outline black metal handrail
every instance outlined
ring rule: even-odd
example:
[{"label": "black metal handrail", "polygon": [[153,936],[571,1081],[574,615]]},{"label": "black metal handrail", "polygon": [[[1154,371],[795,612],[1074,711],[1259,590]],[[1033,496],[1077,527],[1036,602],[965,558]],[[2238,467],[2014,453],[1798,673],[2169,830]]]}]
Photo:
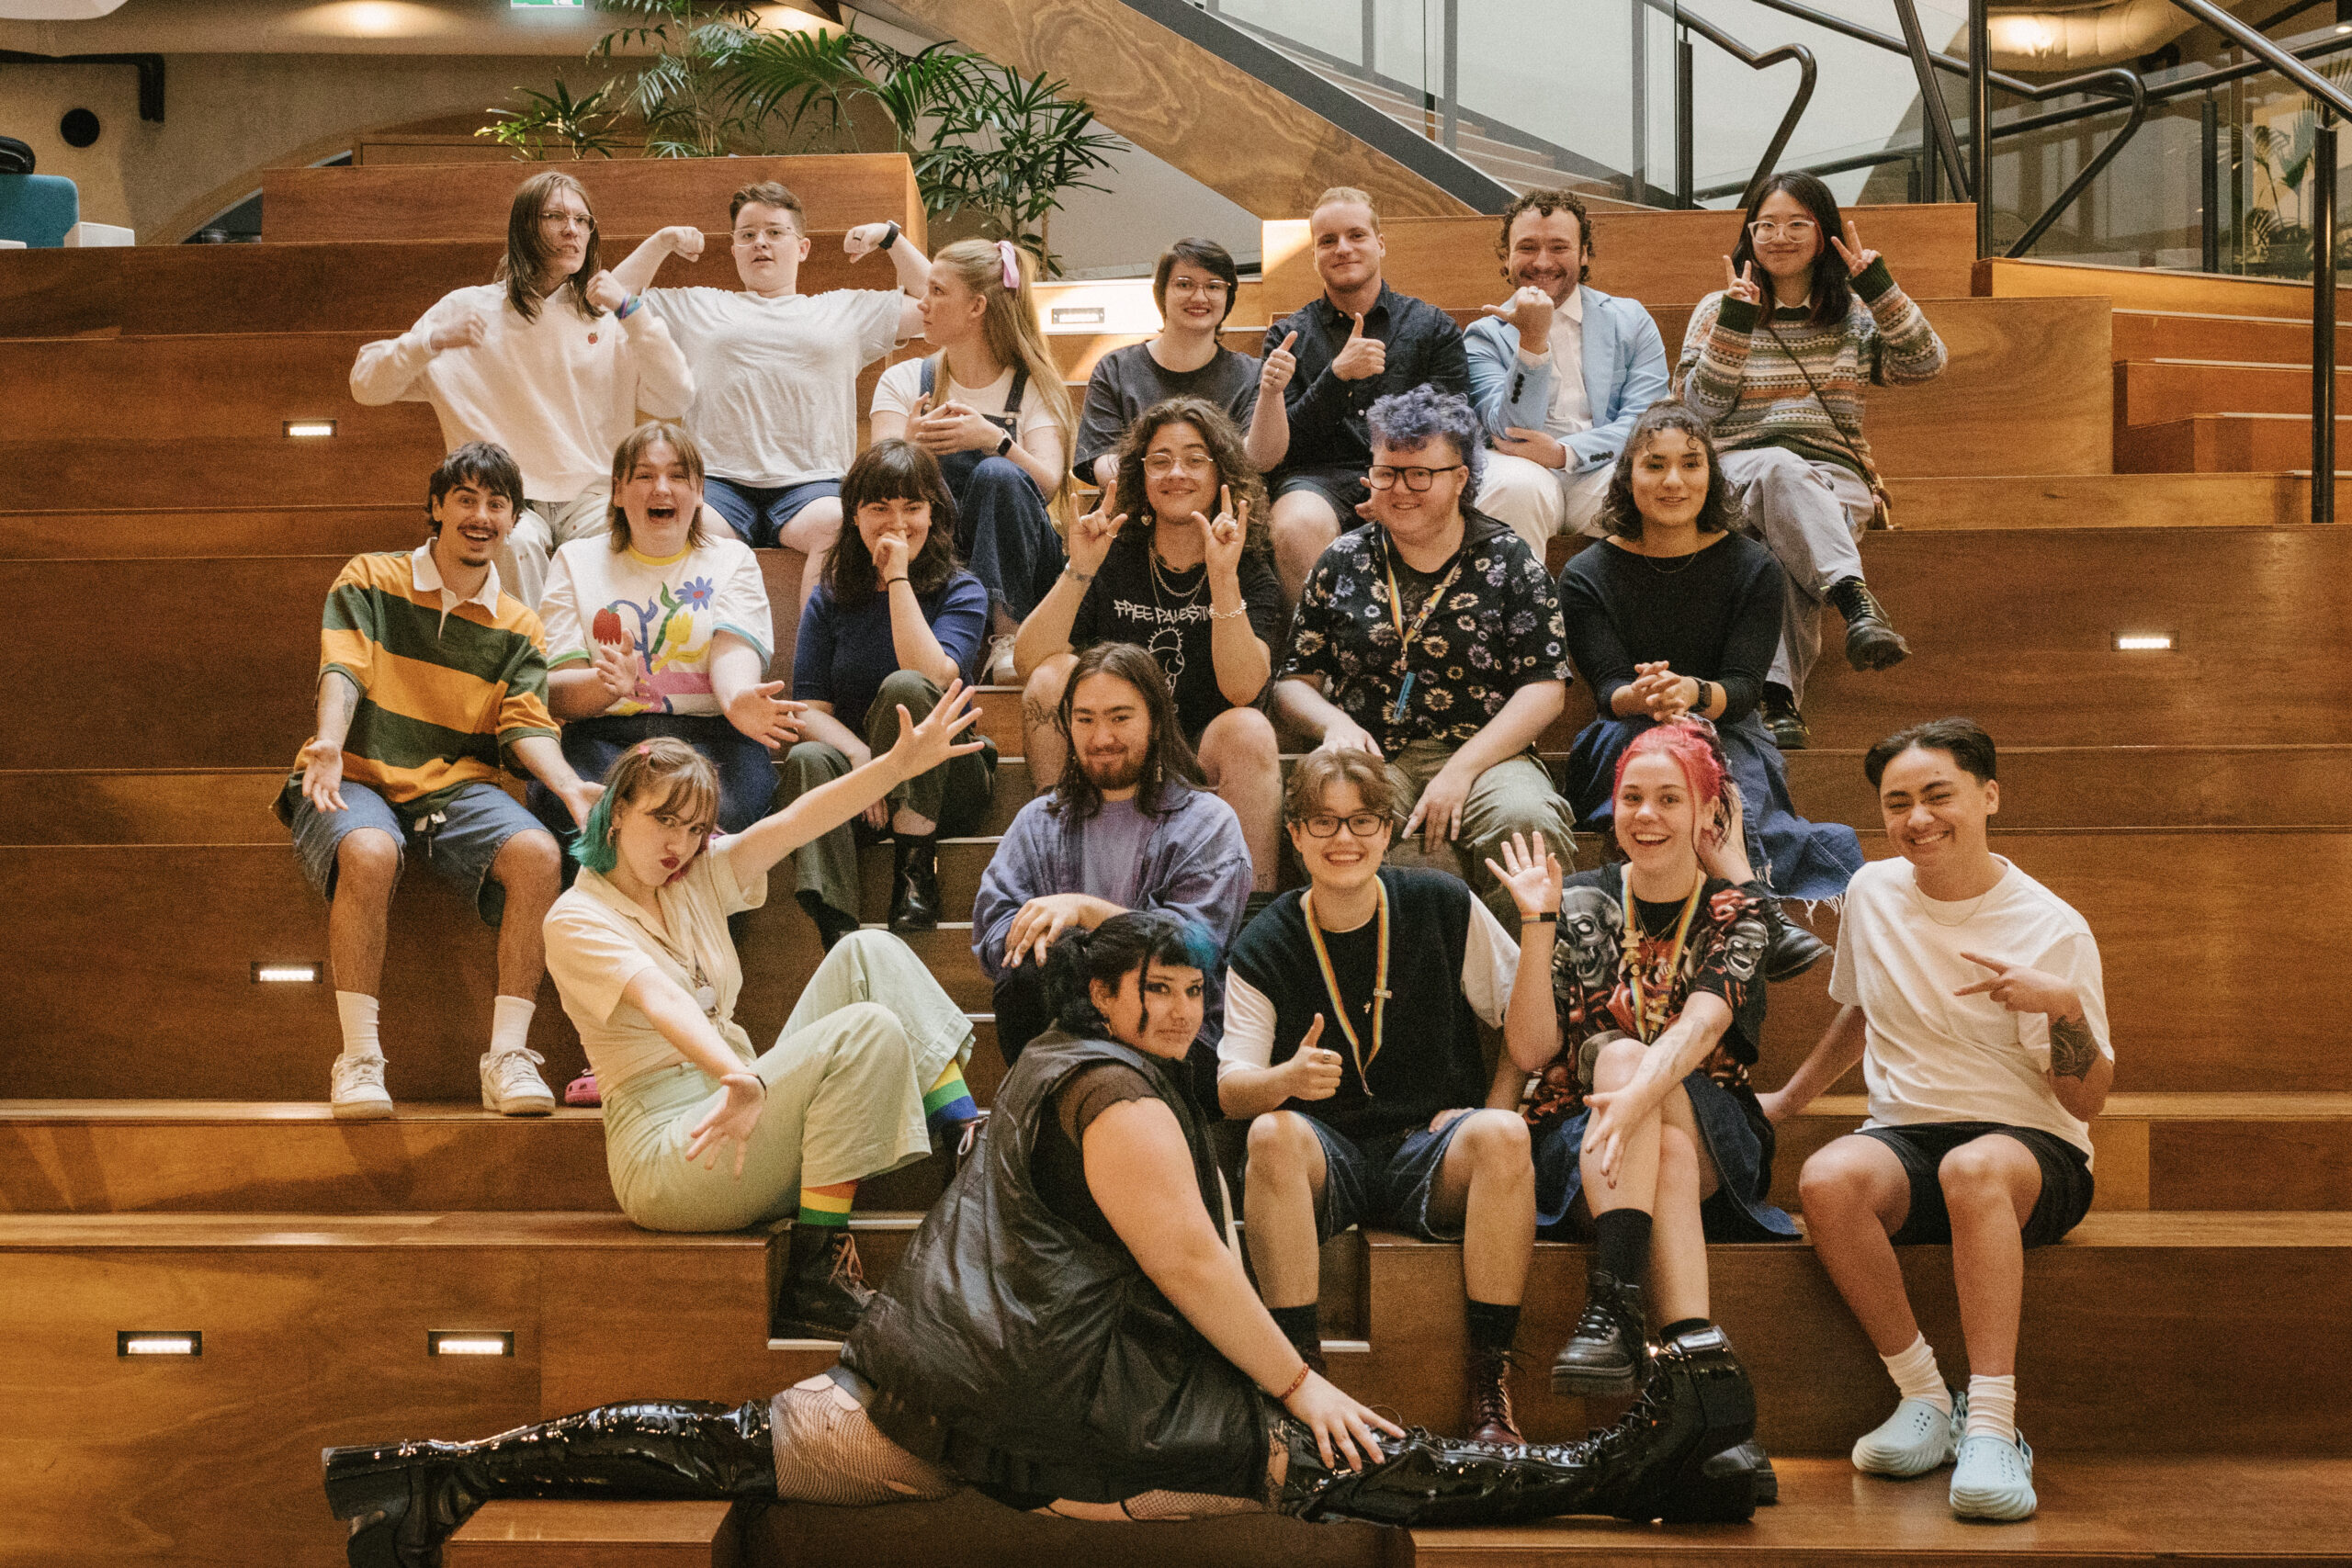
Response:
[{"label": "black metal handrail", "polygon": [[[1794,61],[1800,66],[1800,79],[1796,92],[1742,194],[1741,204],[1744,209],[1772,174],[1816,87],[1817,64],[1810,49],[1793,42],[1758,52],[1705,19],[1684,9],[1678,0],[1644,0],[1649,7],[1669,17],[1677,27],[1695,33],[1754,70],[1763,70],[1781,62]],[[1690,96],[1686,86],[1679,96],[1679,134],[1685,149],[1689,143]],[[1686,155],[1679,160],[1687,166]]]}]

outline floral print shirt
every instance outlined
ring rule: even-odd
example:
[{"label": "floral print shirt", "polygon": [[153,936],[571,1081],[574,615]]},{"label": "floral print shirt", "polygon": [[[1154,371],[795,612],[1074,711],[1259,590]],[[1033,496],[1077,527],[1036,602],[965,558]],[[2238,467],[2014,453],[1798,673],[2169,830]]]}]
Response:
[{"label": "floral print shirt", "polygon": [[[1322,676],[1325,696],[1376,739],[1388,756],[1415,740],[1436,739],[1455,747],[1476,737],[1522,685],[1571,679],[1565,628],[1555,585],[1529,547],[1510,528],[1465,505],[1465,534],[1452,582],[1402,654],[1388,587],[1390,558],[1385,529],[1372,522],[1343,535],[1324,552],[1306,581],[1297,607],[1292,644],[1279,678]],[[1405,601],[1403,624],[1410,633],[1425,602],[1424,592],[1408,583],[1400,562],[1396,583]],[[1396,702],[1409,677],[1410,688],[1400,715]]]}]

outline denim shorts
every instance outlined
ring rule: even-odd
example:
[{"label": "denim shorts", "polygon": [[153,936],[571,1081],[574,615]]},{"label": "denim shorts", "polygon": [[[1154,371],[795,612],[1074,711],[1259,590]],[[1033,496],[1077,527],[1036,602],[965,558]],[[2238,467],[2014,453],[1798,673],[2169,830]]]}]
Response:
[{"label": "denim shorts", "polygon": [[756,547],[776,547],[778,533],[811,502],[823,498],[840,496],[840,479],[813,480],[789,486],[763,488],[712,476],[705,479],[704,503],[718,514],[742,541]]},{"label": "denim shorts", "polygon": [[498,786],[480,782],[460,786],[421,821],[408,806],[396,807],[370,787],[346,781],[341,786],[345,810],[320,812],[300,793],[294,791],[290,829],[306,879],[323,897],[333,900],[338,868],[338,847],[345,835],[360,829],[377,829],[393,839],[404,867],[408,850],[416,849],[444,881],[472,895],[483,922],[494,928],[502,921],[504,890],[489,872],[508,840],[523,830],[546,830],[522,805]]},{"label": "denim shorts", "polygon": [[1424,1124],[1402,1134],[1383,1134],[1359,1141],[1335,1131],[1309,1114],[1304,1118],[1315,1132],[1326,1160],[1326,1179],[1317,1215],[1318,1243],[1356,1225],[1386,1224],[1427,1240],[1457,1241],[1463,1237],[1460,1227],[1442,1232],[1432,1224],[1427,1213],[1447,1147],[1470,1113],[1465,1111],[1434,1133]]},{"label": "denim shorts", "polygon": [[1283,470],[1268,477],[1272,499],[1276,500],[1293,491],[1305,491],[1318,494],[1335,512],[1343,533],[1360,525],[1363,520],[1354,509],[1370,496],[1362,467],[1309,467]]},{"label": "denim shorts", "polygon": [[1985,1122],[1911,1124],[1861,1129],[1858,1134],[1884,1144],[1903,1165],[1910,1188],[1910,1202],[1904,1224],[1891,1237],[1893,1245],[1949,1245],[1951,1239],[1950,1218],[1939,1173],[1941,1157],[1964,1144],[1995,1133],[2014,1140],[2031,1152],[2041,1170],[2041,1190],[2022,1228],[2022,1244],[2029,1249],[2057,1243],[2082,1220],[2091,1203],[2095,1188],[2088,1158],[2077,1146],[2047,1132]]}]

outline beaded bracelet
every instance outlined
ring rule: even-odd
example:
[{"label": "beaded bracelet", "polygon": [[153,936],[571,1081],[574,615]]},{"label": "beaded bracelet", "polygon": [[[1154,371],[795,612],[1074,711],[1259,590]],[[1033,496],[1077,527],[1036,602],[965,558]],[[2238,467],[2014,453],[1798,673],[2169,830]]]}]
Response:
[{"label": "beaded bracelet", "polygon": [[1228,611],[1217,611],[1212,607],[1209,617],[1214,621],[1242,617],[1248,614],[1248,607],[1246,604]]},{"label": "beaded bracelet", "polygon": [[616,311],[616,320],[625,320],[642,305],[642,294],[632,294]]},{"label": "beaded bracelet", "polygon": [[1303,1359],[1296,1375],[1283,1391],[1275,1397],[1278,1404],[1284,1404],[1303,1386],[1310,1372],[1312,1367]]}]

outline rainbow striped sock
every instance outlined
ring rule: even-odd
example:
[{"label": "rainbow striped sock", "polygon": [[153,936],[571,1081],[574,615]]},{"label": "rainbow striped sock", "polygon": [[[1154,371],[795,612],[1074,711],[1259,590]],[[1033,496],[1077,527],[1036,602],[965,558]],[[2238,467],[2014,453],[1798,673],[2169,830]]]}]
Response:
[{"label": "rainbow striped sock", "polygon": [[957,1064],[952,1062],[925,1094],[923,1103],[926,1123],[933,1137],[944,1137],[961,1125],[978,1119],[979,1112]]},{"label": "rainbow striped sock", "polygon": [[799,1225],[841,1228],[847,1227],[858,1182],[854,1180],[823,1187],[801,1188],[797,1221]]}]

